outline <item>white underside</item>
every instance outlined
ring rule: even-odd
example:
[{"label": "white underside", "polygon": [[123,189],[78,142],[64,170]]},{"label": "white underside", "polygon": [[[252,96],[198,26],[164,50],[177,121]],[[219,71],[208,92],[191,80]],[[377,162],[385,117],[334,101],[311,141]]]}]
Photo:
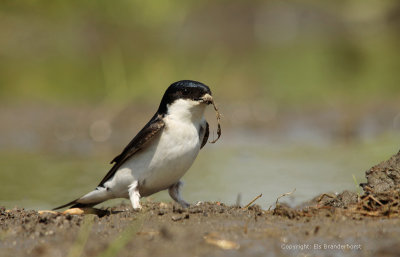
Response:
[{"label": "white underside", "polygon": [[203,104],[188,100],[176,100],[173,104],[168,107],[168,114],[164,117],[165,126],[161,132],[143,149],[138,152],[123,164],[112,178],[104,184],[105,189],[101,188],[93,191],[80,198],[77,202],[84,203],[100,202],[113,198],[129,198],[128,187],[137,182],[140,196],[147,196],[168,188],[179,181],[193,163],[199,152],[201,144],[199,137],[199,131],[201,127],[205,127],[206,122],[203,116],[206,104]]}]

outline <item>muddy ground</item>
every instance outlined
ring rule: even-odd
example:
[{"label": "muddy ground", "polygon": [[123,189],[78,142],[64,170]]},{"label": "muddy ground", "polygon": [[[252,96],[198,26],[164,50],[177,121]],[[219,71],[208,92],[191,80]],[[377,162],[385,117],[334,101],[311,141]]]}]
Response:
[{"label": "muddy ground", "polygon": [[400,254],[400,219],[388,217],[372,217],[350,213],[345,209],[332,207],[326,208],[307,208],[302,211],[295,211],[282,205],[272,211],[264,211],[255,206],[244,210],[239,207],[226,206],[218,203],[205,203],[185,210],[173,204],[147,203],[142,211],[136,213],[127,206],[120,206],[112,210],[121,212],[105,216],[87,215],[38,214],[38,212],[15,209],[8,211],[2,210],[0,214],[1,224],[1,233],[0,256],[152,256],[308,256],[394,256]]},{"label": "muddy ground", "polygon": [[399,198],[400,168],[400,152],[388,160],[373,167],[366,172],[368,182],[362,185],[364,190],[362,195],[346,191],[339,195],[323,194],[297,208],[292,208],[280,203],[270,210],[262,210],[256,204],[249,207],[227,206],[221,203],[203,203],[184,209],[175,204],[144,202],[142,211],[133,211],[130,206],[121,205],[95,214],[75,215],[56,213],[41,213],[32,210],[16,209],[8,210],[4,208],[0,209],[0,256],[66,256],[70,257],[87,256],[313,256],[400,256],[400,202]]}]

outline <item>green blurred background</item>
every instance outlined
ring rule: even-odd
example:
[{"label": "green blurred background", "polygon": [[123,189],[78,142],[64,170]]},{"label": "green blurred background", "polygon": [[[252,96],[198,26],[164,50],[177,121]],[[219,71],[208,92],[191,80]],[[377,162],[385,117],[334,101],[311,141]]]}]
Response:
[{"label": "green blurred background", "polygon": [[[208,146],[186,178],[187,188],[184,193],[189,200],[219,200],[234,203],[239,192],[245,201],[262,191],[267,196],[262,204],[266,206],[282,193],[298,188],[293,203],[298,203],[326,190],[355,189],[352,174],[362,180],[365,169],[399,150],[400,108],[400,2],[371,0],[313,1],[139,1],[135,0],[111,1],[39,1],[33,0],[17,1],[5,0],[0,2],[0,170],[0,205],[39,208],[51,207],[74,198],[95,186],[108,169],[107,162],[122,149],[154,112],[165,89],[172,82],[183,79],[197,80],[209,85],[223,114],[223,137],[216,145]],[[211,110],[207,115],[215,127],[214,115]],[[155,199],[169,199],[164,193]]]}]

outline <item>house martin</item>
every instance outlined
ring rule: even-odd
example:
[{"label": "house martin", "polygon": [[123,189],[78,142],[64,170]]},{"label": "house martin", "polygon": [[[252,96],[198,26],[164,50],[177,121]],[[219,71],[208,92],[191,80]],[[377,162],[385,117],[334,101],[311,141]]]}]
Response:
[{"label": "house martin", "polygon": [[199,152],[207,142],[209,135],[209,126],[204,117],[204,113],[206,106],[214,102],[210,88],[204,84],[196,81],[183,80],[171,84],[163,95],[161,102],[157,111],[150,120],[129,143],[122,152],[111,161],[112,167],[94,190],[73,201],[58,207],[54,210],[66,207],[76,208],[91,207],[109,199],[118,198],[129,198],[134,209],[141,209],[140,198],[151,195],[157,192],[168,189],[170,197],[184,207],[189,207],[188,203],[182,199],[180,192],[182,184],[181,179],[193,163]]}]

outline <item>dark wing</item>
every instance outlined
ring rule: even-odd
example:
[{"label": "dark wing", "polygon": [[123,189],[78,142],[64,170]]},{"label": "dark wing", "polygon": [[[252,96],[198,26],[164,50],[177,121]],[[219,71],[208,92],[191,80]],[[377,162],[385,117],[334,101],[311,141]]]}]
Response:
[{"label": "dark wing", "polygon": [[127,160],[140,150],[160,132],[164,128],[165,124],[162,119],[162,116],[156,113],[148,123],[144,127],[131,141],[125,148],[122,153],[114,158],[110,163],[115,163],[114,165],[100,183],[99,186],[101,186],[113,176],[121,165]]},{"label": "dark wing", "polygon": [[[209,126],[208,122],[205,122],[205,126],[201,128],[199,135],[200,136],[200,140],[202,140],[202,143],[200,149],[202,149],[207,142],[209,137]],[[201,135],[204,133],[203,139],[201,139]],[[205,130],[204,132],[202,131]]]}]

